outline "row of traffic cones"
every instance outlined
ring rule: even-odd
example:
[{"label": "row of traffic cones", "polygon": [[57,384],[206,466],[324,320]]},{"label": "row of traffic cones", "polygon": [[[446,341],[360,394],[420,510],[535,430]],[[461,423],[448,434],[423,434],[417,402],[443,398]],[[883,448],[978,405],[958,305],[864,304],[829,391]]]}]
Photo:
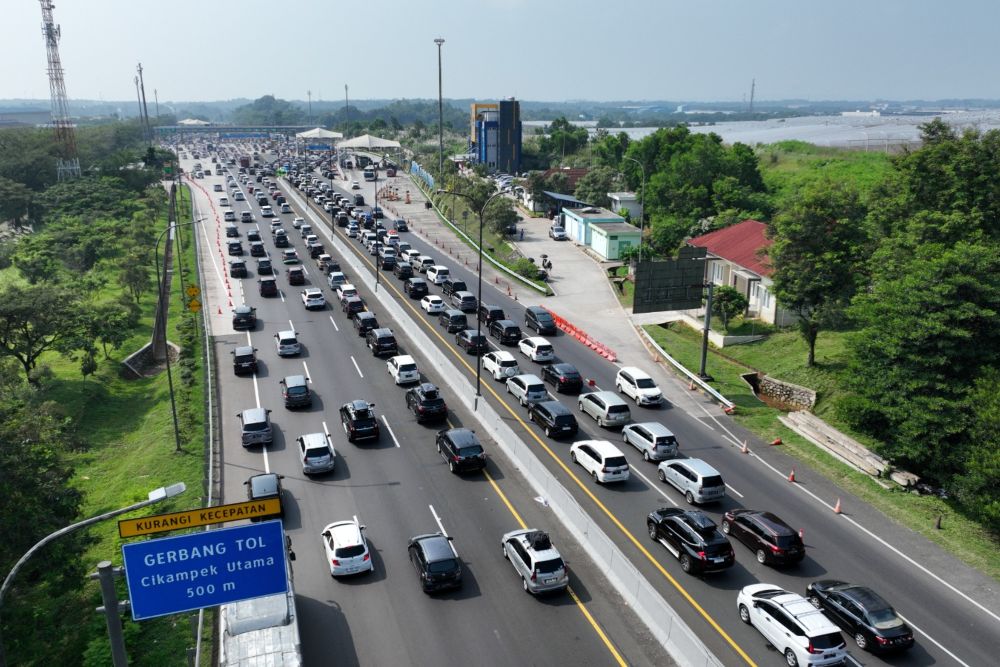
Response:
[{"label": "row of traffic cones", "polygon": [[[836,514],[842,514],[842,502],[840,498],[838,498],[833,508],[833,512]],[[748,441],[744,440],[741,445],[740,450],[741,454],[749,454]],[[796,469],[792,468],[787,478],[788,483],[796,483],[795,470]],[[800,538],[802,532],[800,529]]]}]

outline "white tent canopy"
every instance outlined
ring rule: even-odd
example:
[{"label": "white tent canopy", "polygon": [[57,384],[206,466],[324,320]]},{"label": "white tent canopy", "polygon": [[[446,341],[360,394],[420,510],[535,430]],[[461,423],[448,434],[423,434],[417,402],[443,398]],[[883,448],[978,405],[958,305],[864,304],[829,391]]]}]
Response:
[{"label": "white tent canopy", "polygon": [[338,139],[343,138],[343,133],[335,132],[318,127],[314,129],[295,134],[297,138],[306,139]]},{"label": "white tent canopy", "polygon": [[205,121],[196,119],[189,118],[178,121],[177,125],[192,126],[206,126],[211,124],[207,121]]},{"label": "white tent canopy", "polygon": [[372,136],[367,134],[345,141],[339,142],[336,146],[340,149],[367,149],[400,148],[401,146],[399,142]]}]

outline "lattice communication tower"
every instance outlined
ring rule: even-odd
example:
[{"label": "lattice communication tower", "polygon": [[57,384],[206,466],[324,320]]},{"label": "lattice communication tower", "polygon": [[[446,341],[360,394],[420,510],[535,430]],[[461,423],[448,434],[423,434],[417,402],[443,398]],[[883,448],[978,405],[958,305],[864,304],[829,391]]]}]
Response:
[{"label": "lattice communication tower", "polygon": [[58,44],[60,37],[60,27],[54,23],[53,14],[54,6],[50,0],[40,0],[43,17],[42,30],[46,45],[48,66],[47,70],[50,86],[52,124],[62,154],[57,163],[58,179],[61,181],[80,177],[81,173],[75,138],[74,126],[70,120],[62,66],[58,50]]}]

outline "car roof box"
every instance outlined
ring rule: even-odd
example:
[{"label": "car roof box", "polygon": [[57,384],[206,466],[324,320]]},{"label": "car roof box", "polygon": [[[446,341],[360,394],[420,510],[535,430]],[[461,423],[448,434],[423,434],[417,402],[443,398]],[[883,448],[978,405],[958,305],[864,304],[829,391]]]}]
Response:
[{"label": "car roof box", "polygon": [[551,542],[547,533],[543,531],[534,531],[527,535],[528,540],[534,550],[539,551],[547,550],[551,548]]}]

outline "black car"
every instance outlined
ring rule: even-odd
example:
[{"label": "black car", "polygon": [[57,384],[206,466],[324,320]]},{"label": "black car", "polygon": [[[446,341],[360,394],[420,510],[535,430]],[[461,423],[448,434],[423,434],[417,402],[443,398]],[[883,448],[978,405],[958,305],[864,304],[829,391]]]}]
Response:
[{"label": "black car", "polygon": [[478,319],[484,323],[487,327],[495,321],[500,320],[507,319],[505,314],[502,308],[494,304],[480,304],[478,314]]},{"label": "black car", "polygon": [[656,510],[650,513],[647,518],[647,527],[650,538],[662,544],[677,557],[683,571],[690,574],[718,571],[731,567],[735,562],[735,553],[728,539],[720,532],[713,521],[701,511],[669,507]]},{"label": "black car", "polygon": [[251,346],[238,346],[232,352],[233,356],[234,374],[239,375],[257,373],[257,359],[255,353],[257,350]]},{"label": "black car", "polygon": [[228,254],[232,256],[240,256],[244,254],[244,250],[241,241],[230,241],[227,245],[228,250]]},{"label": "black car", "polygon": [[233,310],[232,327],[236,330],[251,330],[255,328],[257,319],[256,316],[256,308],[245,305],[235,306]]},{"label": "black car", "polygon": [[474,354],[485,353],[490,349],[485,335],[478,333],[476,329],[466,329],[455,334],[455,343],[469,354]]},{"label": "black car", "polygon": [[501,344],[508,345],[515,345],[521,340],[521,332],[515,321],[503,319],[492,322],[489,327],[489,335],[498,340]]},{"label": "black car", "polygon": [[543,428],[546,436],[554,438],[561,437],[571,437],[577,434],[578,428],[578,423],[571,410],[558,401],[541,401],[528,404],[528,410],[529,418]]},{"label": "black car", "polygon": [[533,329],[540,335],[552,335],[556,334],[557,329],[555,321],[552,315],[544,308],[540,306],[528,306],[525,312],[525,327]]},{"label": "black car", "polygon": [[353,321],[354,326],[359,336],[364,336],[370,331],[379,327],[379,325],[375,314],[368,311],[363,311],[354,314]]},{"label": "black car", "polygon": [[397,231],[402,232],[408,231],[408,226],[405,220],[401,219],[396,219],[394,222],[394,227]]},{"label": "black car", "polygon": [[426,593],[462,587],[462,566],[451,545],[451,538],[441,533],[417,535],[408,541],[408,556],[418,573],[422,589]]},{"label": "black car", "polygon": [[305,285],[305,274],[304,269],[300,266],[293,266],[286,269],[286,276],[290,285],[294,286],[299,285]]},{"label": "black car", "polygon": [[411,299],[419,299],[428,294],[428,286],[424,278],[415,277],[413,278],[409,278],[404,284],[404,292],[408,294]]},{"label": "black car", "polygon": [[254,229],[247,231],[247,238],[248,242],[258,242],[262,241],[259,229]]},{"label": "black car", "polygon": [[407,409],[412,410],[418,424],[427,421],[444,419],[447,415],[448,411],[446,403],[437,387],[431,383],[422,383],[406,391],[405,398]]},{"label": "black car", "polygon": [[274,516],[283,517],[285,513],[282,502],[284,493],[281,481],[285,476],[274,473],[264,473],[251,476],[244,483],[247,488],[247,498],[252,501],[274,498],[279,499],[279,510],[277,514],[271,515],[262,515],[251,518],[252,522],[260,521]]},{"label": "black car", "polygon": [[769,512],[746,509],[734,509],[726,512],[722,521],[722,531],[728,535],[737,539],[755,552],[757,561],[762,564],[784,564],[797,563],[805,558],[805,547],[798,533],[777,516]]},{"label": "black car", "polygon": [[320,255],[325,254],[325,249],[323,245],[319,243],[314,243],[309,245],[308,245],[307,249],[309,253],[310,258],[317,259]]},{"label": "black car", "polygon": [[367,332],[366,337],[366,344],[374,356],[379,356],[387,354],[395,356],[398,352],[398,346],[394,335],[391,329],[383,327],[373,329]]},{"label": "black car", "polygon": [[270,258],[258,258],[257,263],[257,273],[260,275],[273,275],[273,270],[272,263]]},{"label": "black car", "polygon": [[341,305],[343,311],[350,319],[357,313],[365,310],[365,306],[363,300],[357,296],[350,296],[342,300]]},{"label": "black car", "polygon": [[914,643],[913,631],[896,613],[891,605],[871,589],[836,580],[820,580],[807,585],[806,597],[825,612],[827,616],[852,636],[859,648],[875,653],[885,653],[910,649]]},{"label": "black car", "polygon": [[267,255],[266,249],[262,241],[251,241],[249,246],[250,250],[250,255],[254,257],[263,257]]},{"label": "black car", "polygon": [[245,261],[241,260],[231,260],[229,263],[229,276],[232,278],[246,278],[248,274]]},{"label": "black car", "polygon": [[468,328],[468,323],[466,315],[462,311],[454,309],[447,309],[439,315],[439,324],[445,327],[448,333],[453,333],[462,331]]},{"label": "black car", "polygon": [[365,439],[379,439],[380,429],[373,410],[374,404],[361,400],[355,400],[343,405],[339,410],[343,428],[350,442]]},{"label": "black car", "polygon": [[458,291],[468,291],[468,288],[463,280],[446,279],[442,284],[442,291],[445,296],[449,296]]},{"label": "black car", "polygon": [[396,262],[392,269],[397,278],[401,280],[406,280],[413,277],[413,270],[411,265],[407,263]]},{"label": "black car", "polygon": [[259,278],[258,281],[259,295],[267,297],[273,297],[278,295],[278,290],[276,280],[272,277]]},{"label": "black car", "polygon": [[577,393],[582,389],[583,381],[582,376],[572,364],[561,362],[558,363],[542,366],[542,379],[554,386],[557,392],[564,393]]},{"label": "black car", "polygon": [[473,430],[466,428],[453,428],[439,431],[436,438],[437,450],[448,464],[450,472],[457,473],[484,469],[486,465],[486,454]]},{"label": "black car", "polygon": [[273,237],[274,244],[276,248],[286,248],[290,247],[290,243],[287,234],[278,234]]},{"label": "black car", "polygon": [[312,404],[312,394],[308,386],[308,379],[303,375],[290,375],[279,381],[282,386],[282,396],[285,407],[289,409],[301,407],[310,407]]}]

